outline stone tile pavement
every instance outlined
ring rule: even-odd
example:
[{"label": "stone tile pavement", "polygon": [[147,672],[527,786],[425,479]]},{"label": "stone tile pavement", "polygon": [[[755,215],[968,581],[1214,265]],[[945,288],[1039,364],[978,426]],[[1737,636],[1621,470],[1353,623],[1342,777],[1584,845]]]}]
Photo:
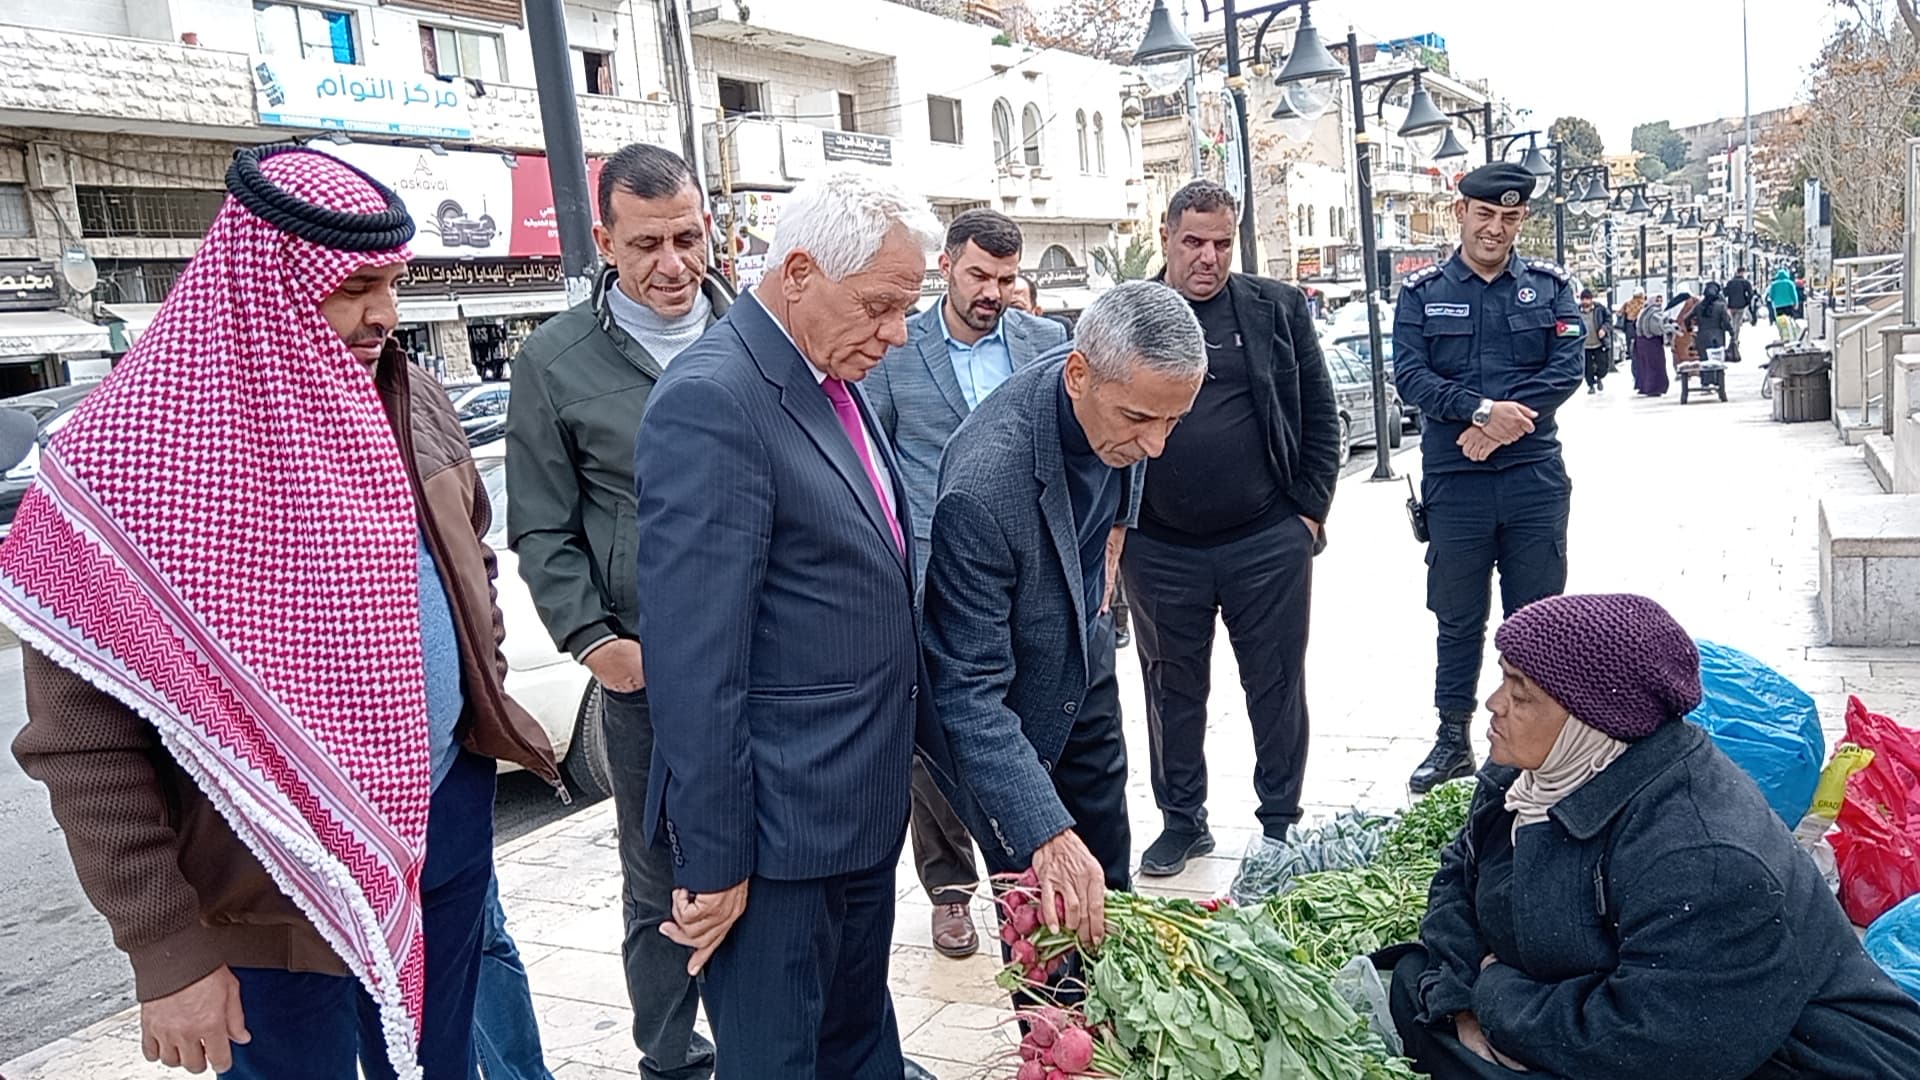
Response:
[{"label": "stone tile pavement", "polygon": [[[1828,424],[1772,424],[1752,364],[1732,372],[1729,402],[1636,399],[1623,372],[1601,396],[1578,395],[1561,414],[1575,494],[1570,547],[1573,591],[1642,591],[1664,602],[1692,632],[1754,652],[1816,697],[1830,735],[1839,731],[1846,694],[1858,693],[1880,711],[1920,724],[1920,651],[1824,648],[1817,603],[1817,507],[1820,494],[1877,492],[1858,450],[1840,445]],[[1352,805],[1389,809],[1406,804],[1405,777],[1424,754],[1431,727],[1432,621],[1424,607],[1422,549],[1411,539],[1403,514],[1405,484],[1366,484],[1364,473],[1341,484],[1326,554],[1318,561],[1310,681],[1314,731],[1305,792],[1311,817]],[[612,808],[604,802],[503,846],[497,859],[511,927],[528,965],[550,1065],[561,1080],[606,1080],[637,1075],[619,964],[619,883]],[[891,980],[905,1049],[946,1080],[980,1080],[1012,1074],[995,1064],[1012,1044],[991,958],[948,961],[930,948],[928,904],[903,857]],[[1210,746],[1217,853],[1151,889],[1205,897],[1225,891],[1240,853],[1257,831],[1251,787],[1252,746],[1224,631],[1217,645]],[[124,1013],[0,1067],[6,1080],[135,1080],[166,1075],[139,1058],[137,1018]],[[1129,652],[1119,662],[1132,762],[1130,789],[1136,852],[1153,839],[1158,824],[1149,789],[1137,658]],[[1396,469],[1418,472],[1418,451],[1398,456]],[[1760,356],[1764,327],[1751,332],[1747,355]],[[990,938],[988,911],[975,905],[983,936]],[[1493,686],[1491,654],[1484,690]]]}]

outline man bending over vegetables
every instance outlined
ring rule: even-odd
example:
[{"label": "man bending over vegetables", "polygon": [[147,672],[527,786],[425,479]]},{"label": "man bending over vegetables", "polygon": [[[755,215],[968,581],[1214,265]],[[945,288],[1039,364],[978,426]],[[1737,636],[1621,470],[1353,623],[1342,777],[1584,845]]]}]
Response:
[{"label": "man bending over vegetables", "polygon": [[1169,433],[1191,407],[1207,369],[1204,337],[1188,303],[1162,284],[1134,281],[1104,293],[1080,318],[1073,343],[1015,373],[962,423],[945,452],[932,524],[923,637],[936,705],[951,748],[952,772],[932,767],[995,874],[1034,869],[1049,927],[1064,925],[1094,943],[1104,934],[1103,894],[1129,886],[1130,832],[1125,797],[1127,772],[1114,667],[1114,637],[1109,608],[1120,540],[1137,516],[1142,462],[1161,453]]}]

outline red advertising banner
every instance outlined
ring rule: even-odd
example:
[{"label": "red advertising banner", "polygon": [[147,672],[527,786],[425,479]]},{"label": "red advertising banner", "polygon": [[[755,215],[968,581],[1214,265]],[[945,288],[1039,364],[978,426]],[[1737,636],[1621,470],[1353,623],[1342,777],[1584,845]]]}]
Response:
[{"label": "red advertising banner", "polygon": [[[547,159],[542,155],[520,154],[512,174],[512,219],[508,254],[513,257],[558,256],[560,252],[557,220]],[[595,222],[599,220],[596,194],[603,165],[601,158],[587,161],[589,200]]]}]

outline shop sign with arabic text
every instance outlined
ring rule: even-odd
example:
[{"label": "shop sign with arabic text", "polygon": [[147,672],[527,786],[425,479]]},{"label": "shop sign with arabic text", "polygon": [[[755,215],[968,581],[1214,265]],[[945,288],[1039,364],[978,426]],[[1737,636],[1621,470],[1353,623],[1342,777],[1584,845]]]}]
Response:
[{"label": "shop sign with arabic text", "polygon": [[252,64],[260,123],[267,125],[467,141],[472,137],[471,120],[462,82],[444,81],[420,72],[255,55]]}]

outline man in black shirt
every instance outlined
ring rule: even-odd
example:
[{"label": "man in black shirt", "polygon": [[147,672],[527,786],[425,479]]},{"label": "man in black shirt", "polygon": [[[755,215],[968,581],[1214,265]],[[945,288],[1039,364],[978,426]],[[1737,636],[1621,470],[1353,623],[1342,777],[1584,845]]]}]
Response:
[{"label": "man in black shirt", "polygon": [[1171,200],[1162,234],[1166,257],[1165,280],[1189,301],[1207,337],[1208,373],[1192,411],[1148,468],[1141,519],[1123,554],[1122,573],[1134,614],[1147,698],[1153,790],[1163,816],[1163,832],[1144,854],[1140,872],[1153,876],[1177,875],[1190,857],[1213,850],[1205,809],[1207,778],[1204,743],[1215,622],[1223,617],[1239,667],[1255,741],[1257,813],[1266,837],[1280,841],[1297,820],[1309,733],[1303,668],[1309,629],[1311,558],[1318,551],[1338,471],[1338,416],[1331,384],[1304,295],[1289,284],[1230,272],[1239,206],[1222,186],[1202,179],[1185,186]]}]

